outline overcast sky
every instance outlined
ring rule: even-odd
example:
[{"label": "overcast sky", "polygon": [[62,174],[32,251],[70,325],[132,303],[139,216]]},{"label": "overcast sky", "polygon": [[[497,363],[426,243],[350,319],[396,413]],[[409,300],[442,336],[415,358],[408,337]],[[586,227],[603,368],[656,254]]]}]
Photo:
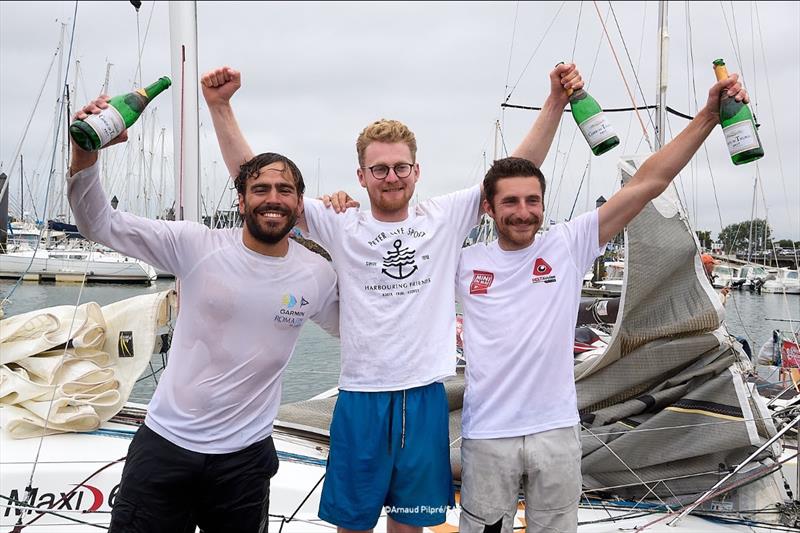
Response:
[{"label": "overcast sky", "polygon": [[[587,89],[606,109],[632,105],[593,2],[510,3],[451,2],[443,3],[315,3],[199,2],[198,6],[199,70],[226,64],[243,71],[243,87],[233,101],[242,127],[254,150],[286,153],[301,166],[310,194],[344,189],[366,203],[367,196],[356,180],[355,138],[365,125],[381,116],[405,121],[417,135],[422,174],[417,189],[420,200],[477,183],[494,156],[495,120],[501,120],[504,145],[510,153],[536,118],[536,112],[499,108],[510,92],[509,103],[540,106],[549,92],[547,74],[558,61],[574,59],[588,83]],[[712,59],[724,57],[731,72],[742,72],[761,126],[760,133],[766,154],[758,165],[733,166],[720,129],[714,131],[697,157],[676,182],[696,228],[717,234],[722,226],[750,218],[756,171],[762,176],[756,199],[756,216],[767,216],[777,238],[800,239],[800,111],[796,96],[800,81],[800,2],[689,2],[669,3],[669,106],[692,115],[703,103],[713,81]],[[6,174],[14,164],[11,188],[12,215],[19,212],[19,163],[13,160],[41,88],[45,88],[22,146],[25,173],[41,219],[46,179],[52,156],[58,68],[55,64],[45,82],[64,24],[68,50],[75,2],[5,2],[0,2],[0,161]],[[138,43],[142,42],[142,79],[145,84],[170,73],[168,3],[144,2],[138,14],[128,2],[79,2],[68,82],[75,84],[75,59],[79,60],[76,99],[82,104],[100,91],[108,62],[112,63],[109,94],[127,93],[137,81]],[[593,205],[598,195],[610,196],[616,189],[616,161],[621,154],[647,152],[639,122],[631,112],[609,115],[624,146],[591,160],[591,170],[577,194],[591,154],[568,113],[543,168],[548,180],[547,217],[560,221]],[[615,2],[606,23],[626,80],[638,103],[654,104],[656,91],[657,3]],[[156,114],[144,131],[138,123],[130,133],[136,138],[144,132],[146,153],[155,145],[152,177],[138,181],[137,141],[110,153],[108,192],[119,195],[123,208],[132,209],[161,192],[158,133],[166,127],[167,152],[171,152],[171,98],[164,95],[151,104]],[[230,203],[224,186],[227,177],[206,108],[201,104],[202,190],[209,204]],[[686,125],[685,119],[670,116],[668,138]],[[596,5],[604,18],[610,5],[601,1]],[[58,203],[58,183],[48,201]],[[653,138],[649,116],[641,115]],[[171,181],[162,192],[171,200]],[[32,212],[26,189],[25,210]],[[692,51],[688,47],[689,26],[692,31]]]}]

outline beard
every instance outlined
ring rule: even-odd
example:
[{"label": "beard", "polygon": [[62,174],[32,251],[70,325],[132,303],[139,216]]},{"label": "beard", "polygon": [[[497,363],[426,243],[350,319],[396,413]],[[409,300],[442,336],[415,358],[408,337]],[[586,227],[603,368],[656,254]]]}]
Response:
[{"label": "beard", "polygon": [[380,189],[373,191],[368,190],[368,194],[370,198],[372,209],[376,208],[384,212],[395,212],[407,209],[414,190],[407,186],[402,189],[403,190],[386,194]]},{"label": "beard", "polygon": [[[266,244],[275,244],[281,241],[291,230],[296,225],[297,215],[292,211],[282,206],[266,204],[256,209],[246,208],[244,215],[244,222],[249,233],[257,240]],[[264,220],[260,215],[268,211],[277,212],[287,217],[284,223],[277,221]]]}]

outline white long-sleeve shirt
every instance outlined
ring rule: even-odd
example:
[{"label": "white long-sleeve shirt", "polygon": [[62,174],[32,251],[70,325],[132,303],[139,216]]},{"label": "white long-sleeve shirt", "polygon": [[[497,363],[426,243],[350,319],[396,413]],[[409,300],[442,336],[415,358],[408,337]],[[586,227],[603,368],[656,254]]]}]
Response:
[{"label": "white long-sleeve shirt", "polygon": [[68,178],[68,198],[79,229],[85,237],[175,274],[181,281],[180,308],[169,353],[169,362],[150,403],[145,425],[177,446],[201,453],[227,453],[240,450],[270,435],[281,397],[281,377],[295,346],[302,324],[310,318],[333,334],[338,334],[338,303],[336,275],[327,260],[291,240],[285,257],[265,256],[244,247],[241,229],[212,230],[198,223],[152,220],[112,209],[99,181],[99,170],[97,164]]}]

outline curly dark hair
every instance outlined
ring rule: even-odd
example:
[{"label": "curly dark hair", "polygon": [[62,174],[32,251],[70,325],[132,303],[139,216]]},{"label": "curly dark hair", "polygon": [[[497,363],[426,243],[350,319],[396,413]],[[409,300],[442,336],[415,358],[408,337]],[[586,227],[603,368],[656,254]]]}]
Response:
[{"label": "curly dark hair", "polygon": [[302,174],[294,162],[288,158],[280,154],[267,152],[257,155],[240,166],[240,170],[234,181],[235,188],[239,194],[245,195],[246,189],[246,183],[249,178],[257,176],[261,168],[275,162],[282,162],[290,172],[295,184],[298,196],[302,196],[305,190],[305,186]]},{"label": "curly dark hair", "polygon": [[526,159],[518,157],[508,157],[494,161],[484,178],[483,185],[485,196],[489,203],[492,204],[496,193],[497,183],[500,179],[515,177],[536,177],[540,182],[543,200],[546,187],[546,181],[544,176],[540,169],[530,161]]}]

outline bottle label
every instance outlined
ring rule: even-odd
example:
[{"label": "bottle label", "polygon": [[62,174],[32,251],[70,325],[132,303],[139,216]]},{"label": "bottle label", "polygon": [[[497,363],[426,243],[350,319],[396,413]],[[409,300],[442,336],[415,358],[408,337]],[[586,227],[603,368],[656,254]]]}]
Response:
[{"label": "bottle label", "polygon": [[759,143],[753,123],[749,119],[728,126],[723,129],[730,154],[732,156],[758,147]]},{"label": "bottle label", "polygon": [[601,112],[585,120],[578,125],[590,148],[594,148],[600,144],[616,135],[610,123],[605,117],[604,113]]},{"label": "bottle label", "polygon": [[84,122],[90,125],[99,137],[101,143],[101,147],[106,145],[124,131],[125,127],[124,119],[117,109],[110,105],[98,114],[92,114],[85,118]]}]

